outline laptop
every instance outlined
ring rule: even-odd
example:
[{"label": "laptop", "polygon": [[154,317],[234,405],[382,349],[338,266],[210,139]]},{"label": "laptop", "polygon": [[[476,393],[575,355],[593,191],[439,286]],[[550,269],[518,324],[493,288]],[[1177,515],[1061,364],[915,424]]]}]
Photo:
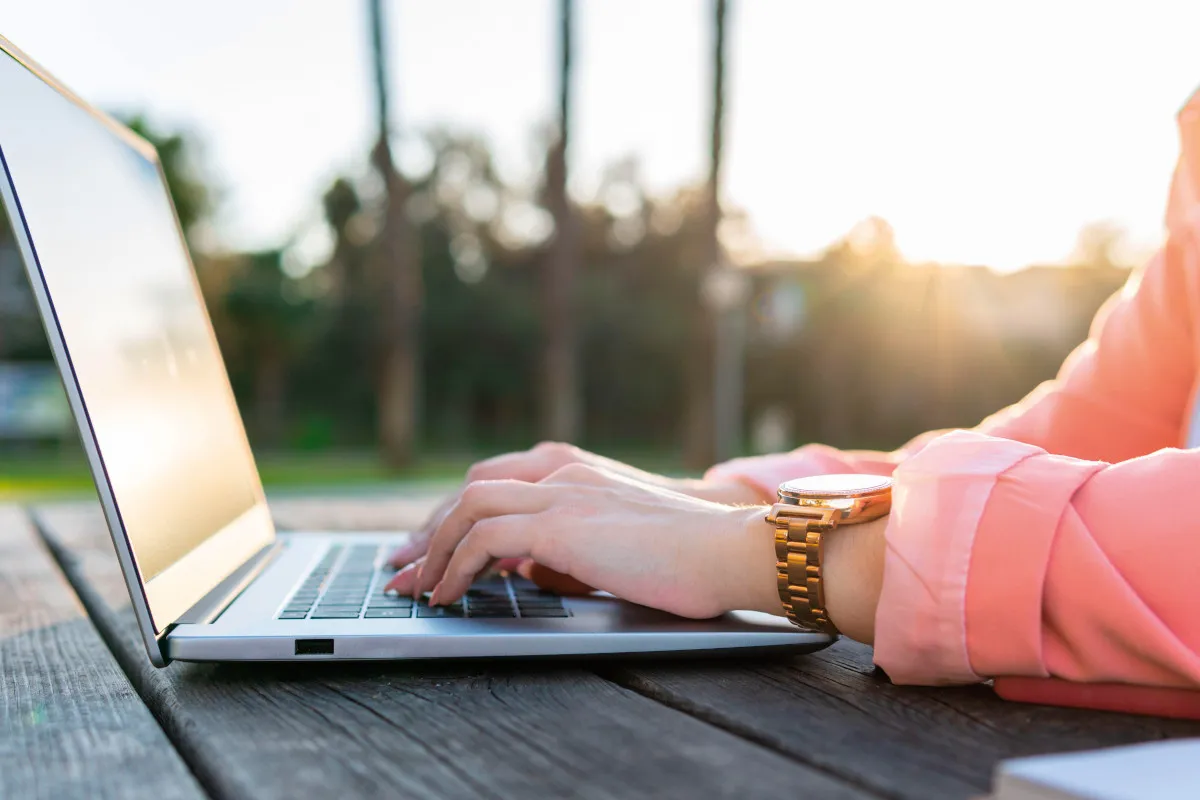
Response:
[{"label": "laptop", "polygon": [[496,574],[477,581],[462,602],[444,608],[384,595],[384,556],[405,538],[402,532],[276,532],[182,234],[152,146],[66,89],[10,43],[0,37],[0,199],[10,221],[79,431],[151,662],[409,659],[810,651],[829,645],[830,637],[799,630],[783,619],[755,612],[737,612],[707,621],[687,620],[605,596],[559,597],[515,576]]}]

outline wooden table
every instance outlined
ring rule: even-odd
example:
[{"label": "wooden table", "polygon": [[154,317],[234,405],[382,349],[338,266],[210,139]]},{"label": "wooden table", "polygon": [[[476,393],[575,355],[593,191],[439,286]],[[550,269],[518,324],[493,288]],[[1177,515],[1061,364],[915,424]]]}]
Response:
[{"label": "wooden table", "polygon": [[[146,658],[106,528],[95,503],[28,509],[0,506],[0,798],[124,798],[577,797],[964,798],[985,794],[997,759],[1200,733],[1200,723],[1010,704],[998,699],[984,686],[942,689],[894,687],[872,667],[870,649],[845,641],[818,655],[771,660],[634,661],[479,664],[203,665],[178,663],[157,671]],[[426,512],[426,501],[341,499],[277,502],[280,527],[391,528],[410,525]]]}]

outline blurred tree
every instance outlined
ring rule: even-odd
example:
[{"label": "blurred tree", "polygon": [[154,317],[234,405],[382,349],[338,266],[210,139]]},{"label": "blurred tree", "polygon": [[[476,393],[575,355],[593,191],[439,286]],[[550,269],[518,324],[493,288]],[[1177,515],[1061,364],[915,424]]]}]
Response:
[{"label": "blurred tree", "polygon": [[[892,446],[928,428],[969,425],[1052,375],[1066,352],[1083,338],[1094,310],[1128,274],[1110,265],[1109,246],[1082,248],[1074,266],[1035,268],[1004,276],[983,268],[905,264],[885,220],[861,222],[818,259],[767,264],[747,269],[754,283],[745,384],[747,419],[780,418],[796,444],[815,439],[845,446]],[[418,286],[426,288],[418,329],[408,341],[418,343],[425,412],[421,427],[427,446],[477,452],[527,446],[545,431],[544,383],[547,241],[555,229],[537,188],[502,181],[483,138],[438,129],[422,136],[433,158],[429,173],[401,185]],[[379,444],[387,400],[380,381],[396,297],[392,262],[380,259],[386,210],[362,184],[339,178],[323,195],[324,217],[334,244],[328,261],[306,272],[274,252],[198,256],[198,271],[238,398],[255,444],[319,447]],[[596,198],[570,207],[578,251],[574,318],[581,405],[579,440],[594,448],[676,453],[694,447],[692,405],[695,355],[707,365],[701,391],[711,391],[712,352],[698,352],[697,339],[713,329],[711,312],[702,305],[702,280],[716,256],[714,181],[657,197],[648,193],[636,162],[627,158],[606,169]],[[163,167],[174,190],[184,187],[175,165],[194,163],[185,141]],[[806,381],[779,381],[779,364],[804,364]],[[180,211],[188,227],[202,226],[209,202]],[[204,185],[194,166],[183,176]],[[712,142],[719,165],[719,127]],[[7,348],[13,328],[4,320]]]},{"label": "blurred tree", "polygon": [[223,299],[224,310],[235,327],[237,339],[233,344],[240,356],[249,361],[253,376],[251,398],[250,429],[261,446],[276,447],[282,444],[287,416],[286,402],[289,364],[295,354],[301,352],[312,316],[311,302],[300,296],[294,283],[282,270],[282,253],[276,249],[246,255],[231,279]]},{"label": "blurred tree", "polygon": [[546,204],[554,220],[554,233],[550,241],[543,267],[543,316],[542,395],[541,400],[543,436],[551,440],[574,441],[578,438],[581,414],[577,359],[577,275],[579,268],[578,234],[568,190],[568,157],[572,78],[573,0],[559,0],[559,70],[557,134],[548,152],[544,192]]},{"label": "blurred tree", "polygon": [[408,467],[413,458],[420,397],[419,334],[423,292],[417,238],[411,231],[405,211],[410,189],[396,167],[391,148],[391,126],[387,52],[385,47],[382,0],[369,0],[378,136],[373,153],[373,161],[383,181],[386,198],[382,225],[373,255],[373,274],[382,310],[378,320],[379,346],[377,371],[378,421],[379,443],[385,463],[394,468]]},{"label": "blurred tree", "polygon": [[690,351],[687,355],[691,367],[687,403],[687,436],[685,456],[687,464],[694,469],[706,467],[716,460],[716,406],[714,392],[714,365],[717,312],[703,295],[704,281],[722,268],[723,257],[718,234],[721,218],[720,183],[723,152],[724,104],[726,53],[727,0],[713,0],[712,81],[712,98],[708,179],[705,186],[705,202],[703,210],[705,222],[702,259],[696,267],[701,277],[698,282],[695,312],[689,321],[692,332]]}]

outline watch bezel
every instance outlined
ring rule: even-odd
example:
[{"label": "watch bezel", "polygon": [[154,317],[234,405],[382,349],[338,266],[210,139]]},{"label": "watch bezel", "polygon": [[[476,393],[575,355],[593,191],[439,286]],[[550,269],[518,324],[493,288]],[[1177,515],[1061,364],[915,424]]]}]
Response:
[{"label": "watch bezel", "polygon": [[[890,493],[894,481],[888,476],[872,476],[861,474],[842,474],[814,476],[810,478],[802,478],[786,481],[778,487],[778,499],[807,500],[859,498]],[[842,477],[850,481],[859,482],[868,477],[878,478],[877,481],[869,483],[864,487],[841,489],[822,487],[805,487],[805,483],[819,480],[824,484]]]}]

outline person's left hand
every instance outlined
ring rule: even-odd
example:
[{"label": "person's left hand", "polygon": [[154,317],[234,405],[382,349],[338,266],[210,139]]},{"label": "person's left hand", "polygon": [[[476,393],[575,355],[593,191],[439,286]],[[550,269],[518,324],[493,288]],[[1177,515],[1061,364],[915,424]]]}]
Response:
[{"label": "person's left hand", "polygon": [[426,557],[396,574],[386,587],[408,595],[432,589],[431,604],[449,604],[460,598],[479,574],[501,559],[524,558],[624,599],[687,617],[706,619],[737,608],[779,613],[772,528],[763,521],[764,507],[728,507],[631,480],[596,467],[572,463],[535,484],[512,480],[480,481],[470,484],[433,534]]}]

